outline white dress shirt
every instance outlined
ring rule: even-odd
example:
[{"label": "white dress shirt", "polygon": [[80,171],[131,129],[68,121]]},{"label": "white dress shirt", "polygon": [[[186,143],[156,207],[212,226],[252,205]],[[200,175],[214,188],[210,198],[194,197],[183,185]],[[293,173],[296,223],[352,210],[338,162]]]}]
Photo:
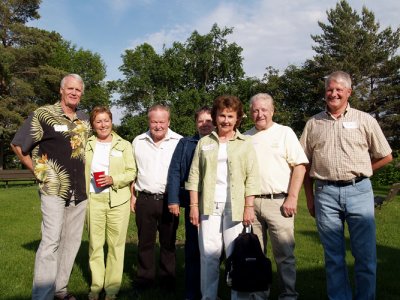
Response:
[{"label": "white dress shirt", "polygon": [[156,194],[161,194],[165,193],[167,180],[168,171],[172,156],[177,145],[182,136],[169,129],[165,138],[157,147],[150,135],[150,130],[138,136],[133,140],[132,144],[137,167],[137,176],[135,184],[135,190],[138,191]]}]

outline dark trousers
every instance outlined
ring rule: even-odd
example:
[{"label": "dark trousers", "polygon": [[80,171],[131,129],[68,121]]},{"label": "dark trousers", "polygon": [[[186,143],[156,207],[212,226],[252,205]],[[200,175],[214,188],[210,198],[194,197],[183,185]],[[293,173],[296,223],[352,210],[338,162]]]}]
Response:
[{"label": "dark trousers", "polygon": [[197,300],[201,299],[200,282],[200,255],[198,241],[198,227],[190,223],[190,217],[189,219],[190,210],[188,206],[185,210],[185,299]]},{"label": "dark trousers", "polygon": [[157,200],[149,194],[139,193],[136,204],[136,223],[138,230],[138,261],[137,282],[144,285],[151,284],[155,279],[156,272],[155,259],[155,249],[157,230],[159,234],[160,251],[159,274],[163,283],[174,283],[175,279],[175,268],[176,264],[175,251],[176,232],[179,220],[178,217],[174,217],[168,210],[166,197],[162,200]]}]

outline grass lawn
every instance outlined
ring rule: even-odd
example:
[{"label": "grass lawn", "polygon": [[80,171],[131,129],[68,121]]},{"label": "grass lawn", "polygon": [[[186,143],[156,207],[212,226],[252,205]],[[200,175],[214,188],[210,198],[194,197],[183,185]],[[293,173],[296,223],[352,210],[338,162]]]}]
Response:
[{"label": "grass lawn", "polygon": [[[35,186],[21,185],[12,185],[7,189],[0,185],[0,226],[1,230],[0,241],[0,299],[29,299],[30,297],[35,252],[40,240],[40,203]],[[296,218],[296,226],[297,288],[302,299],[326,299],[325,280],[323,253],[315,227],[314,219],[310,217],[306,208],[304,193],[300,197],[298,214]],[[378,264],[377,299],[393,300],[399,299],[400,289],[398,284],[400,248],[400,198],[398,195],[395,200],[376,210]],[[88,264],[88,238],[85,230],[82,243],[70,281],[69,290],[83,299],[87,299],[87,294],[89,290],[90,274]],[[137,241],[136,227],[134,223],[134,216],[132,215],[127,237],[123,282],[119,299],[132,299],[131,289],[135,276],[136,269]],[[176,295],[167,295],[156,288],[142,295],[137,299],[183,299],[184,273],[183,255],[184,233],[183,223],[181,219],[178,233],[177,244],[177,273],[178,287]],[[229,299],[229,291],[221,278],[220,283],[220,295],[222,299]],[[353,277],[353,269],[354,261],[351,255],[349,244],[347,259],[351,277]],[[271,292],[271,299],[277,299],[276,270],[274,265],[274,282]],[[378,188],[374,190],[378,194],[387,194],[387,188]]]}]

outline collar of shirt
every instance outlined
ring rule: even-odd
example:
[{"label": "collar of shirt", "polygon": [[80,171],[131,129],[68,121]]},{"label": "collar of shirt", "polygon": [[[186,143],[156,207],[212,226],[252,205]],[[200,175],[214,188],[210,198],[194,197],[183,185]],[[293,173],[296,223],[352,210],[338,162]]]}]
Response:
[{"label": "collar of shirt", "polygon": [[[230,140],[234,140],[239,139],[244,140],[247,138],[244,135],[239,132],[240,131],[236,129],[235,134]],[[219,141],[218,134],[215,130],[211,132],[210,136],[213,136],[218,142],[218,139]]]},{"label": "collar of shirt", "polygon": [[[166,136],[163,140],[162,142],[167,141],[171,139],[175,139],[177,140],[181,139],[182,136],[176,133],[169,128],[168,129]],[[154,142],[151,136],[150,131],[148,131],[146,132],[137,138],[144,140],[147,140],[152,143],[154,144]]]},{"label": "collar of shirt", "polygon": [[[350,108],[350,103],[348,103],[346,108],[344,112],[340,115],[340,117],[345,116],[347,114],[351,107]],[[327,106],[325,106],[325,111],[327,115],[336,120],[339,118],[334,117],[329,111]]]}]

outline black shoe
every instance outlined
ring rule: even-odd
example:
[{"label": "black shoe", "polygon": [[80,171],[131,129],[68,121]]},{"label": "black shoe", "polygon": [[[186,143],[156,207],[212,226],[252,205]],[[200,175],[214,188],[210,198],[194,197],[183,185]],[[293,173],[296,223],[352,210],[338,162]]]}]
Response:
[{"label": "black shoe", "polygon": [[66,294],[59,295],[55,295],[54,298],[56,300],[77,300],[77,299],[74,295],[70,293],[66,293]]},{"label": "black shoe", "polygon": [[165,291],[169,293],[175,293],[176,291],[176,283],[175,278],[171,277],[164,277],[160,278],[160,288]]}]

